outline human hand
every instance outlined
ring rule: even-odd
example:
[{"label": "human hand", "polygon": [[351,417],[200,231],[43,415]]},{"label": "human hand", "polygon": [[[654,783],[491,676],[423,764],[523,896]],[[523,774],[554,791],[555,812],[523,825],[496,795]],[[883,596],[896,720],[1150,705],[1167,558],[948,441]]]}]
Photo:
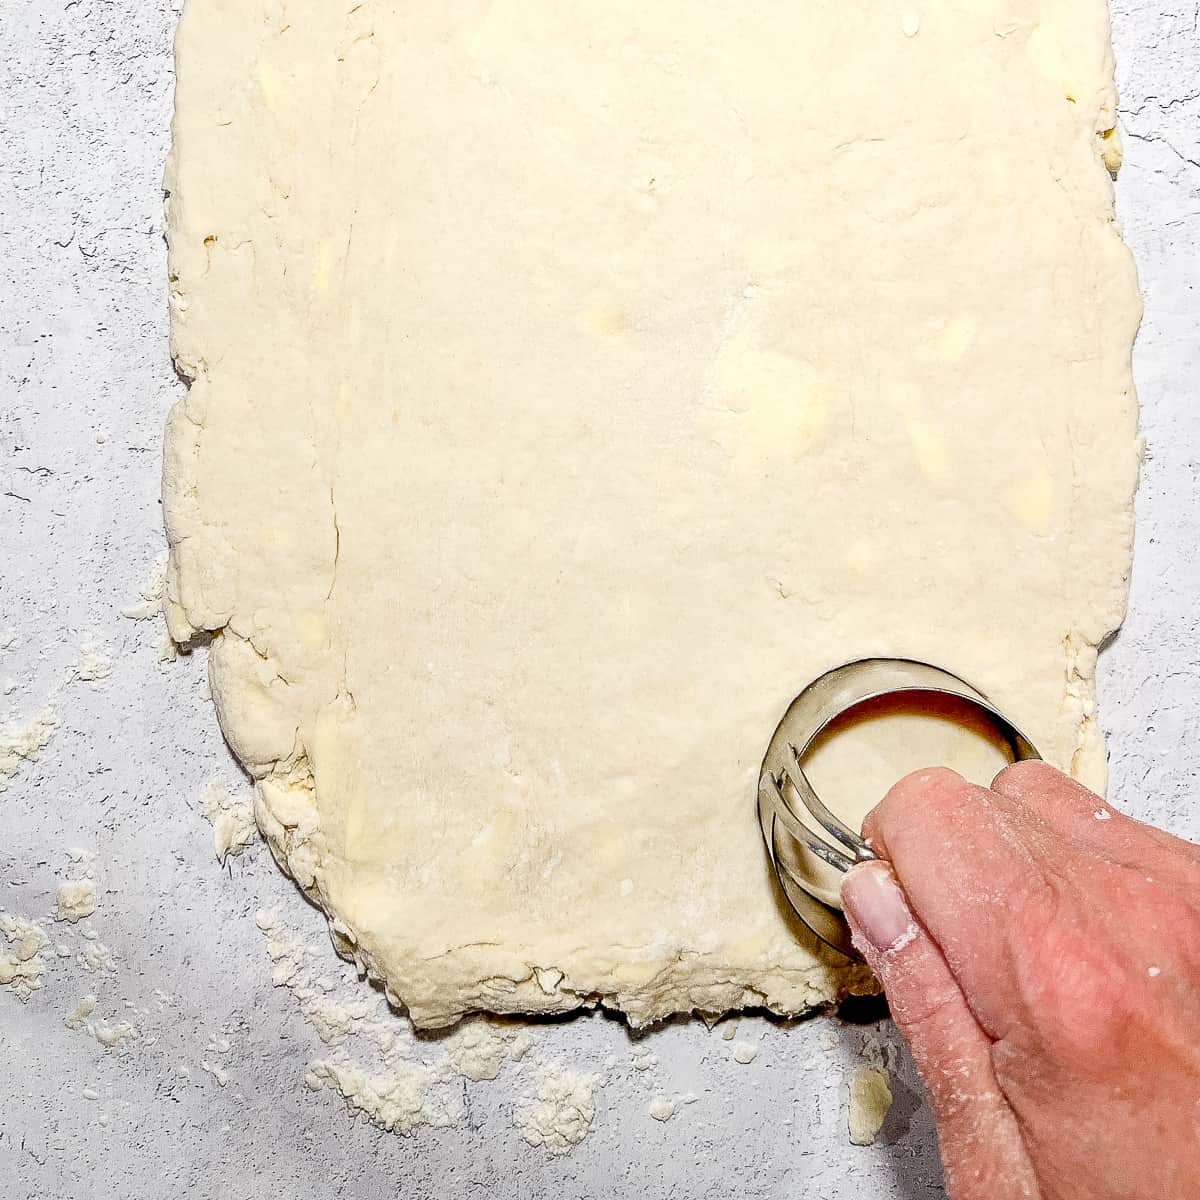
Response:
[{"label": "human hand", "polygon": [[972,785],[948,769],[917,772],[900,781],[868,818],[863,831],[883,861],[857,865],[844,880],[842,898],[856,942],[885,989],[894,1019],[909,1042],[935,1114],[948,1193],[953,1200],[1182,1200],[1200,1195],[1200,847],[1124,817],[1088,790],[1041,762],[1022,762],[1002,771],[989,789]]}]

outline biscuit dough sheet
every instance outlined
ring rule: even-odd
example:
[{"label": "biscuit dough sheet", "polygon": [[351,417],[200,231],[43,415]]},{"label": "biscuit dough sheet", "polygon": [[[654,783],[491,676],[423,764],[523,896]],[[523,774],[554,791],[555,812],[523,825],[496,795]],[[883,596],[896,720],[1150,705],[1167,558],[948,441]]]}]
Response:
[{"label": "biscuit dough sheet", "polygon": [[759,1005],[790,1014],[870,984],[862,972],[817,949],[787,916],[769,873],[753,809],[757,770],[774,725],[805,682],[849,658],[899,654],[945,665],[987,691],[1057,764],[1102,787],[1105,759],[1092,704],[1096,647],[1123,616],[1138,452],[1129,354],[1140,311],[1134,269],[1113,222],[1114,96],[1106,7],[1100,0],[961,0],[917,5],[837,0],[331,3],[314,0],[187,0],[180,28],[174,146],[167,174],[174,356],[192,385],[168,422],[164,494],[171,548],[168,621],[177,640],[212,630],[211,683],[222,730],[258,784],[257,818],[281,863],[328,913],[335,936],[422,1025],[448,1024],[469,1010],[554,1012],[604,1002],[640,1024],[677,1011]]}]

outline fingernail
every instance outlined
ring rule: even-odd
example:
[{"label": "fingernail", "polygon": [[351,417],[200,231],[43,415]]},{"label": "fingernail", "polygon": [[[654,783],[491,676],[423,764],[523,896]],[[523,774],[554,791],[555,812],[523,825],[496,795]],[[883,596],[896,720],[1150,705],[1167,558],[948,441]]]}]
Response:
[{"label": "fingernail", "polygon": [[843,907],[853,923],[877,951],[885,952],[898,948],[912,940],[916,932],[916,923],[889,866],[881,862],[870,862],[854,867],[844,878],[841,889]]}]

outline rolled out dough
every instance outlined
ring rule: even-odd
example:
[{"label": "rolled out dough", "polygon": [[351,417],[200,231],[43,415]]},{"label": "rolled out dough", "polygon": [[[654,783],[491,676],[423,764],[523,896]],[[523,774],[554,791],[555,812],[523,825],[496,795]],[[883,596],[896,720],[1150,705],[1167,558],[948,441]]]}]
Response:
[{"label": "rolled out dough", "polygon": [[1137,458],[1130,350],[1140,311],[1133,268],[1113,221],[1114,90],[1103,0],[949,0],[923,5],[802,0],[632,2],[187,0],[180,28],[174,146],[167,174],[174,356],[193,384],[168,424],[164,492],[171,548],[168,619],[177,640],[210,629],[213,697],[228,741],[258,781],[257,815],[281,863],[328,912],[336,936],[423,1025],[447,1024],[472,1009],[551,1012],[602,1001],[642,1023],[676,1011],[758,1005],[793,1013],[868,982],[802,937],[773,889],[754,816],[754,782],[768,736],[799,687],[828,668],[861,655],[911,655],[951,668],[984,689],[1060,764],[1097,786],[1105,766],[1092,703],[1095,648],[1123,615]]}]

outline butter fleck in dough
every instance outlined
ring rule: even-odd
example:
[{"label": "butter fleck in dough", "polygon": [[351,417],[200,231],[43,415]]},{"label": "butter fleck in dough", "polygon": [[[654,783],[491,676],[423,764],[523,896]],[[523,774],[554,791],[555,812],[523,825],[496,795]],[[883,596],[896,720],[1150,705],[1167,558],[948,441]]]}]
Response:
[{"label": "butter fleck in dough", "polygon": [[[801,686],[828,668],[863,655],[902,655],[940,663],[983,688],[1057,764],[1102,787],[1105,759],[1093,702],[1096,648],[1124,614],[1137,460],[1130,350],[1140,311],[1133,266],[1112,219],[1114,88],[1104,0],[881,6],[663,3],[315,5],[289,20],[273,0],[187,0],[179,31],[174,145],[167,174],[173,355],[192,385],[169,419],[163,491],[171,548],[165,603],[176,642],[212,630],[211,687],[223,731],[256,783],[255,816],[280,863],[329,915],[335,941],[424,1026],[450,1025],[470,1010],[556,1012],[603,1002],[639,1025],[679,1011],[762,1007],[793,1014],[871,983],[802,937],[774,892],[754,815],[755,778],[770,731]],[[416,1084],[384,1105],[401,1126],[424,1104]],[[0,784],[35,747],[0,743]]]}]

